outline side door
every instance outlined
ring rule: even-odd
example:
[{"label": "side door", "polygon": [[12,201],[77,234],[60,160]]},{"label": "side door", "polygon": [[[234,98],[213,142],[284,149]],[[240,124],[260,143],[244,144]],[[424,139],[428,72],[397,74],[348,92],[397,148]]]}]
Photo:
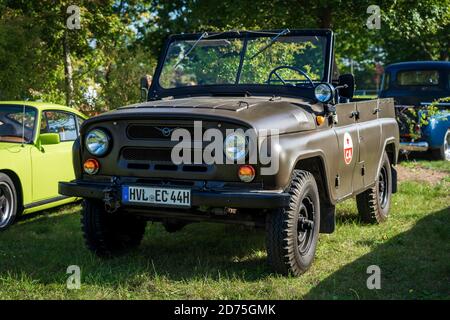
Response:
[{"label": "side door", "polygon": [[333,127],[338,141],[338,158],[333,160],[337,162],[337,174],[335,178],[335,183],[336,193],[339,199],[349,196],[356,190],[362,187],[363,181],[361,176],[354,173],[358,170],[359,160],[359,136],[356,123],[357,113],[356,103],[353,102],[336,105],[337,124]]},{"label": "side door", "polygon": [[69,181],[74,179],[74,172],[72,166],[72,146],[78,135],[79,130],[78,127],[77,116],[73,113],[54,110],[42,111],[40,133],[58,133],[60,137],[60,144],[42,146],[40,150],[38,148],[34,148],[31,155],[32,163],[32,174],[33,180],[32,184],[33,198],[33,202],[47,200],[59,197],[58,190],[58,181]]},{"label": "side door", "polygon": [[381,123],[378,119],[378,115],[381,109],[378,107],[379,100],[374,100],[370,101],[357,102],[358,119],[359,143],[360,154],[359,159],[359,172],[356,173],[359,174],[363,177],[364,188],[373,183],[376,176],[380,158],[381,128]]}]

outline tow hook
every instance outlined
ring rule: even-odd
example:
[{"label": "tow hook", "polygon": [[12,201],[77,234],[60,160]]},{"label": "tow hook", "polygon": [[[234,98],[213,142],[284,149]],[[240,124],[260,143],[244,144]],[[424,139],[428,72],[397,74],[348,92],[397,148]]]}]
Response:
[{"label": "tow hook", "polygon": [[103,201],[104,201],[105,210],[109,213],[113,213],[117,211],[120,207],[120,203],[119,198],[115,189],[109,188],[104,191],[104,197]]}]

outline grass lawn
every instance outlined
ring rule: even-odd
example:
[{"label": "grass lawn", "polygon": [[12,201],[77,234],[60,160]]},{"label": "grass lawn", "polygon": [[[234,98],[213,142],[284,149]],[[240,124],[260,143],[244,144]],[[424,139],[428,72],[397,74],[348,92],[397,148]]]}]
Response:
[{"label": "grass lawn", "polygon": [[414,160],[401,162],[401,165],[407,168],[422,168],[435,170],[442,171],[448,173],[450,173],[450,167],[449,162],[444,160],[438,161],[431,161],[420,159],[416,160],[415,158]]},{"label": "grass lawn", "polygon": [[[102,260],[89,253],[83,244],[79,220],[80,205],[68,206],[23,220],[0,235],[0,299],[319,299],[323,298],[332,299],[450,299],[450,185],[447,178],[438,184],[404,181],[400,183],[398,193],[393,197],[390,221],[381,225],[364,225],[359,222],[354,201],[350,200],[339,205],[336,232],[330,235],[321,235],[315,261],[309,272],[299,278],[284,277],[273,274],[265,263],[264,233],[234,226],[202,223],[189,225],[179,233],[167,234],[159,224],[148,224],[144,241],[136,251],[114,259]],[[69,265],[79,265],[82,271],[82,285],[80,290],[66,290],[66,270]],[[381,267],[381,290],[368,290],[366,268],[372,264]],[[414,164],[404,162],[402,166],[433,167],[450,173],[450,163],[431,164],[422,160]]]}]

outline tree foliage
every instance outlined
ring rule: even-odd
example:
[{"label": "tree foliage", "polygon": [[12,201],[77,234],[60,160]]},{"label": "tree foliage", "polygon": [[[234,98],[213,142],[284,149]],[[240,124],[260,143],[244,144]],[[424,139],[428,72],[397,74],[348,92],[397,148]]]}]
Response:
[{"label": "tree foliage", "polygon": [[[408,60],[449,60],[450,22],[450,0],[365,0],[355,1],[333,0],[283,0],[261,1],[239,0],[58,0],[29,1],[25,0],[0,0],[0,99],[27,99],[66,103],[88,110],[103,110],[134,102],[139,99],[138,78],[145,74],[151,74],[165,38],[171,33],[231,30],[240,29],[332,28],[336,35],[336,58],[342,73],[352,71],[358,75],[357,80],[360,87],[373,84],[376,62],[384,64]],[[381,30],[369,30],[366,25],[368,17],[367,8],[375,2],[381,9]],[[69,30],[66,25],[68,5],[78,5],[81,13],[81,29]]]}]

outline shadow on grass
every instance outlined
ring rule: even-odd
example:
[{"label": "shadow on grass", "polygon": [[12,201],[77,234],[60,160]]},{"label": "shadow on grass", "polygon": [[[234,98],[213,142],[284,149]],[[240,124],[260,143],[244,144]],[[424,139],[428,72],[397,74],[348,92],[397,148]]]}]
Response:
[{"label": "shadow on grass", "polygon": [[[413,228],[394,237],[385,243],[374,246],[372,251],[338,270],[322,281],[305,296],[306,299],[363,299],[372,298],[395,299],[450,299],[450,207],[429,215],[415,223]],[[366,272],[369,265],[378,265],[381,270],[381,290],[368,290],[366,282],[369,276]]]},{"label": "shadow on grass", "polygon": [[[64,285],[67,279],[66,268],[71,265],[78,265],[82,268],[83,284],[114,288],[123,287],[129,290],[147,290],[143,288],[158,286],[159,281],[201,281],[236,280],[250,282],[266,278],[272,274],[265,261],[264,233],[235,226],[203,223],[192,224],[176,234],[166,233],[160,224],[149,224],[142,244],[138,249],[119,257],[104,260],[96,257],[85,248],[81,234],[78,214],[46,215],[33,221],[19,224],[0,234],[0,278],[6,276],[20,282],[24,277],[41,284]],[[427,216],[416,223],[413,228],[383,243],[370,245],[372,251],[328,276],[306,294],[306,299],[405,298],[450,298],[450,210],[448,208]],[[371,265],[378,265],[381,269],[381,290],[368,290],[366,286],[367,268]],[[355,216],[342,218],[347,221]]]},{"label": "shadow on grass", "polygon": [[[176,281],[207,278],[211,280],[236,277],[243,280],[254,281],[268,276],[270,272],[265,261],[264,233],[257,230],[250,230],[240,226],[200,223],[189,225],[179,232],[173,234],[167,233],[159,223],[148,223],[144,239],[140,247],[128,253],[109,259],[98,258],[86,249],[80,228],[79,214],[52,215],[62,208],[47,210],[44,214],[24,215],[18,223],[0,234],[0,260],[0,275],[12,274],[17,278],[26,275],[40,283],[66,283],[66,268],[71,265],[79,265],[85,278],[82,282],[100,285],[110,285],[114,286],[145,275],[149,278],[163,277],[167,279]],[[70,205],[62,209],[72,209]]]},{"label": "shadow on grass", "polygon": [[422,160],[430,161],[435,160],[431,152],[411,152],[407,153],[400,153],[399,155],[399,159],[400,163],[404,161],[407,162],[409,161]]},{"label": "shadow on grass", "polygon": [[336,223],[339,224],[348,224],[348,223],[361,225],[365,225],[361,220],[360,216],[351,212],[338,212],[340,213],[336,214]]},{"label": "shadow on grass", "polygon": [[46,218],[50,215],[76,207],[76,206],[81,204],[81,200],[72,203],[66,204],[52,208],[41,211],[19,215],[17,219],[16,220],[16,224],[17,222],[26,223],[32,221],[36,218]]}]

